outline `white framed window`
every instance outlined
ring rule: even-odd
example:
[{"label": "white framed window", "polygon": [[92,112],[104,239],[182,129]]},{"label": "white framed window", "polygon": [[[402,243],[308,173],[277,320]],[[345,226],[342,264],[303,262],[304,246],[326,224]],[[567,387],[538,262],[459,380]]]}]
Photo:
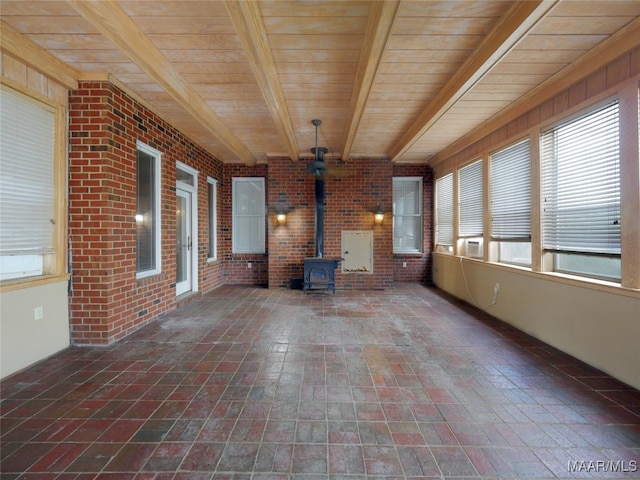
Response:
[{"label": "white framed window", "polygon": [[265,235],[266,221],[265,216],[266,212],[265,201],[266,197],[264,178],[253,177],[243,178],[232,178],[232,253],[265,253]]},{"label": "white framed window", "polygon": [[393,253],[422,253],[423,249],[423,212],[422,208],[423,202],[422,195],[423,185],[423,181],[422,177],[394,177],[392,182],[393,196]]},{"label": "white framed window", "polygon": [[137,146],[136,200],[136,237],[137,241],[136,250],[136,278],[142,278],[161,273],[161,220],[160,216],[161,186],[161,153],[157,150],[138,141]]},{"label": "white framed window", "polygon": [[541,136],[542,195],[543,209],[542,215],[543,249],[554,254],[554,271],[619,280],[621,276],[621,253],[620,146],[619,109],[618,101],[614,101],[543,132]]},{"label": "white framed window", "polygon": [[454,211],[453,202],[454,198],[453,193],[453,172],[437,179],[435,184],[436,192],[436,203],[435,207],[436,213],[436,241],[437,249],[444,252],[453,253],[454,233]]},{"label": "white framed window", "polygon": [[207,181],[208,192],[207,190],[208,214],[208,224],[207,228],[208,236],[208,260],[212,261],[217,259],[217,189],[218,181],[208,176]]},{"label": "white framed window", "polygon": [[527,139],[498,151],[491,156],[490,165],[491,239],[499,244],[499,262],[531,266],[531,164],[530,141]]},{"label": "white framed window", "polygon": [[47,256],[56,254],[55,243],[56,224],[54,172],[56,127],[56,115],[53,108],[4,87],[0,91],[0,280],[17,279],[47,274],[44,264]]},{"label": "white framed window", "polygon": [[459,237],[465,239],[464,246],[464,255],[477,258],[482,257],[483,235],[484,222],[483,217],[483,164],[481,158],[459,169],[458,173],[459,225]]}]

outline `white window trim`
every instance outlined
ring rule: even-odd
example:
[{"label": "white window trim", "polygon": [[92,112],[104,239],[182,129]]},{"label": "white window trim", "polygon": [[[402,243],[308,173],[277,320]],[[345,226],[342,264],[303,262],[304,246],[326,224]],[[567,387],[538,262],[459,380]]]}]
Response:
[{"label": "white window trim", "polygon": [[266,232],[263,233],[263,236],[261,248],[244,250],[239,250],[237,246],[237,228],[236,203],[235,199],[236,195],[236,185],[240,182],[257,182],[262,184],[262,194],[263,192],[262,205],[263,209],[262,216],[262,228],[266,230],[266,194],[265,181],[264,177],[234,177],[232,180],[232,254],[264,254],[266,251]]},{"label": "white window trim", "polygon": [[[417,181],[418,185],[420,198],[419,201],[419,213],[415,216],[418,216],[420,220],[420,242],[419,240],[420,248],[418,249],[397,249],[393,246],[393,254],[403,255],[404,254],[422,254],[424,250],[424,214],[423,205],[424,201],[423,182],[423,177],[419,176],[397,176],[392,178],[392,187],[394,182],[404,182]],[[395,218],[395,207],[394,209],[393,215]]]},{"label": "white window trim", "polygon": [[[207,176],[207,183],[208,187],[211,186],[212,190],[212,202],[209,201],[209,187],[207,190],[208,208],[209,206],[208,219],[208,241],[207,246],[208,250],[208,261],[216,261],[218,257],[217,254],[218,247],[217,234],[218,223],[217,202],[218,180]],[[212,248],[208,249],[211,244]]]},{"label": "white window trim", "polygon": [[161,161],[162,153],[159,151],[137,140],[136,145],[137,151],[139,150],[154,157],[155,167],[154,189],[155,193],[154,204],[155,202],[154,221],[154,239],[156,247],[155,250],[155,262],[156,268],[143,271],[136,271],[136,279],[141,279],[153,276],[162,272],[161,261],[162,246],[161,237]]}]

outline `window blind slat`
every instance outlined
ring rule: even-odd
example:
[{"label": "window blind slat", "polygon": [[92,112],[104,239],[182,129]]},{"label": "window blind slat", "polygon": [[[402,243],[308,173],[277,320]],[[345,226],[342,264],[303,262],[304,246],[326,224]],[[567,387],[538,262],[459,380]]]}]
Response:
[{"label": "window blind slat", "polygon": [[606,105],[593,112],[543,132],[541,140],[543,211],[542,219],[543,247],[547,250],[586,253],[620,254],[621,245],[620,218],[619,119],[617,101]]},{"label": "window blind slat", "polygon": [[529,139],[506,148],[491,156],[491,210],[492,238],[499,239],[529,239],[531,234],[531,181],[530,150]]}]

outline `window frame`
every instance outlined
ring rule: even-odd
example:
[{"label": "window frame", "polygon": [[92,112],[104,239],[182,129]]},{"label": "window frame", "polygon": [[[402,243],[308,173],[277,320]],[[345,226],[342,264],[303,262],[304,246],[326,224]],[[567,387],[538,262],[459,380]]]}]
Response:
[{"label": "window frame", "polygon": [[[452,254],[454,253],[455,235],[455,209],[454,205],[455,193],[455,172],[448,172],[435,180],[435,200],[434,204],[435,216],[435,239],[436,251]],[[451,243],[442,242],[439,234],[443,218],[447,218],[447,215],[440,215],[441,209],[441,204],[443,200],[450,200],[447,212],[451,219]],[[441,190],[440,186],[446,181],[450,180],[451,186],[447,185],[450,189],[450,197],[442,198],[440,194]]]},{"label": "window frame", "polygon": [[[392,178],[392,197],[395,198],[396,185],[412,182],[416,182],[419,196],[418,203],[418,213],[398,215],[395,200],[392,200],[393,213],[392,232],[393,254],[422,254],[424,251],[424,209],[423,204],[424,202],[423,177],[419,176],[397,176]],[[397,229],[396,224],[396,217],[406,217],[417,218],[419,221],[419,237],[416,241],[420,248],[396,248]],[[406,238],[405,231],[403,231],[402,238]]]},{"label": "window frame", "polygon": [[[266,253],[266,184],[264,177],[232,177],[232,254],[262,254]],[[239,228],[238,220],[243,215],[238,215],[237,208],[237,203],[238,185],[244,182],[256,182],[261,185],[261,201],[260,206],[262,211],[260,213],[247,215],[245,217],[252,217],[256,223],[255,226],[262,233],[255,245],[250,245],[247,249],[239,248],[238,243]]]},{"label": "window frame", "polygon": [[[489,156],[489,173],[487,181],[489,188],[489,210],[490,240],[497,248],[491,249],[497,253],[497,259],[499,263],[531,268],[533,264],[533,244],[532,240],[534,227],[533,208],[533,193],[534,189],[533,182],[534,176],[533,165],[532,140],[529,136],[519,138],[500,148],[493,151]],[[512,233],[521,229],[523,225],[511,225],[511,232],[504,236],[496,236],[494,217],[496,212],[495,206],[496,194],[496,175],[494,162],[497,155],[524,145],[527,145],[528,172],[524,176],[528,178],[527,182],[522,181],[526,186],[528,195],[518,199],[528,202],[528,210],[529,216],[528,221],[522,222],[526,225],[528,223],[529,234]],[[513,180],[513,175],[509,175],[509,179]],[[505,203],[504,199],[500,198],[501,202]],[[512,205],[513,199],[508,203]],[[508,217],[514,217],[513,213]],[[517,257],[522,254],[522,258]]]},{"label": "window frame", "polygon": [[[539,135],[541,174],[540,189],[542,200],[540,222],[542,255],[552,259],[546,263],[548,271],[570,275],[616,282],[621,282],[622,272],[622,233],[620,227],[622,212],[621,146],[620,135],[622,125],[620,100],[616,97],[592,105],[541,130]],[[611,193],[609,186],[603,189],[602,176],[589,175],[582,169],[578,169],[578,176],[560,176],[559,167],[566,168],[567,154],[559,162],[557,151],[558,140],[557,135],[560,129],[572,130],[584,119],[583,127],[588,124],[601,113],[612,107],[616,110],[606,120],[617,120],[615,135],[617,150],[611,159],[611,152],[597,158],[601,162],[608,160],[613,161],[614,175],[608,174],[605,179],[612,178],[616,183],[614,193],[617,193],[617,213],[614,225],[618,225],[617,240],[618,252],[612,252],[610,245],[607,251],[595,251],[596,245],[592,240],[591,245],[575,245],[575,240],[562,233],[562,229],[567,224],[558,222],[558,218],[567,218],[565,212],[570,212],[571,208],[562,207],[560,200],[569,193],[566,189],[559,193],[558,184],[564,179],[571,178],[573,183],[577,178],[587,182],[586,189],[599,188],[600,192],[607,192],[608,197]],[[571,187],[579,195],[584,195],[584,188]],[[581,140],[574,135],[567,141],[571,143]],[[591,238],[587,229],[579,238]],[[612,132],[602,132],[603,136],[610,137]],[[591,262],[591,270],[586,266],[584,262]],[[609,138],[605,138],[605,145],[610,146]],[[600,150],[590,149],[590,155]],[[588,215],[591,220],[599,217]],[[590,134],[589,139],[598,137]],[[611,212],[607,202],[607,212]],[[571,205],[576,207],[573,199]],[[607,163],[606,168],[613,166]],[[582,223],[593,223],[578,220]],[[570,220],[575,217],[571,213]],[[569,138],[564,136],[561,141]],[[554,213],[557,218],[553,221]],[[602,198],[601,194],[595,198]]]},{"label": "window frame", "polygon": [[52,210],[51,252],[40,255],[38,260],[41,264],[38,274],[18,276],[0,281],[0,292],[9,291],[66,280],[69,278],[68,270],[67,239],[68,200],[67,191],[67,148],[68,144],[67,131],[67,105],[54,100],[16,85],[10,85],[0,82],[0,89],[6,92],[33,104],[53,114],[53,154],[51,159],[53,172],[51,177],[52,189]]},{"label": "window frame", "polygon": [[151,180],[154,189],[153,196],[153,210],[151,214],[154,222],[152,231],[154,247],[155,250],[153,254],[154,260],[154,265],[151,269],[140,270],[139,264],[138,249],[139,233],[136,228],[136,279],[141,279],[160,274],[162,270],[161,258],[162,254],[161,227],[161,177],[162,153],[156,149],[138,140],[136,143],[136,213],[135,218],[137,227],[139,219],[138,206],[137,207],[139,185],[138,172],[138,152],[142,152],[152,157],[154,166],[153,179]]},{"label": "window frame", "polygon": [[207,242],[208,254],[208,261],[216,261],[218,257],[218,246],[217,235],[218,219],[217,206],[218,180],[211,177],[207,177],[207,199],[208,213],[207,218],[208,222],[207,227],[208,237]]}]

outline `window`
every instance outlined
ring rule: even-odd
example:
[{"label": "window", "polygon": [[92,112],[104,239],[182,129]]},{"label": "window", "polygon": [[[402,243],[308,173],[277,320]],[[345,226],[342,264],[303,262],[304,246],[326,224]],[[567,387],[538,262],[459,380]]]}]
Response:
[{"label": "window", "polygon": [[554,253],[554,270],[590,276],[620,279],[621,268],[620,259],[621,247],[620,212],[620,162],[618,101],[616,101],[542,133],[541,138],[542,188],[543,212],[542,216],[543,250]]},{"label": "window", "polygon": [[483,215],[483,181],[482,160],[477,160],[459,170],[459,236],[466,239],[465,244],[465,255],[475,257],[482,257]]},{"label": "window", "polygon": [[0,280],[6,280],[38,276],[49,272],[45,266],[47,257],[56,254],[55,235],[56,222],[54,173],[55,151],[55,112],[45,105],[3,88],[0,92],[0,169],[2,173],[0,177]]},{"label": "window", "polygon": [[137,199],[136,222],[137,244],[136,254],[137,268],[137,279],[157,274],[161,271],[160,254],[161,250],[160,239],[160,162],[161,154],[156,150],[139,142],[137,146]]},{"label": "window", "polygon": [[492,239],[499,243],[499,254],[498,261],[503,262],[531,266],[531,182],[530,143],[528,139],[517,144],[508,147],[492,155],[491,160],[490,187]]},{"label": "window", "polygon": [[232,241],[233,253],[265,253],[265,185],[264,178],[233,178],[232,187]]},{"label": "window", "polygon": [[395,177],[393,181],[393,253],[421,253],[423,249],[422,179],[422,177]]},{"label": "window", "polygon": [[217,180],[209,177],[207,179],[208,193],[208,248],[208,256],[209,260],[213,260],[217,259]]},{"label": "window", "polygon": [[453,173],[450,173],[436,180],[436,243],[438,246],[438,250],[453,253],[454,234],[453,223]]}]

